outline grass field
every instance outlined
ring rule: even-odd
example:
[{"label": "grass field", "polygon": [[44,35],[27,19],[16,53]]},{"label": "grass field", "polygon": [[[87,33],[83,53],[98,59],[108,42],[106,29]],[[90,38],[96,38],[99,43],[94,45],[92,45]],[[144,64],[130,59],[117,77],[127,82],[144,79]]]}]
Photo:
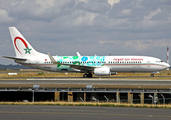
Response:
[{"label": "grass field", "polygon": [[48,101],[44,102],[0,102],[0,105],[51,105],[66,106],[92,106],[107,107],[127,107],[142,108],[160,108],[171,109],[171,104],[164,104],[166,105],[161,104],[153,105],[155,104],[151,105],[153,104],[135,104],[119,103],[111,103],[113,102],[109,103],[111,102],[107,103],[105,101],[105,103],[89,102],[53,102]]},{"label": "grass field", "polygon": [[[82,77],[83,75],[83,73],[66,73],[68,74],[64,73],[55,72],[39,71],[25,71],[9,70],[1,70],[0,73],[0,78],[3,79],[21,78],[28,78],[32,77],[30,78],[41,77]],[[94,78],[99,78],[99,77],[103,78],[103,77],[107,78],[111,79],[110,78],[114,79],[116,77],[118,79],[124,77],[128,77],[128,79],[136,78],[137,79],[149,79],[149,77],[145,77],[148,76],[150,76],[151,73],[118,73],[117,75],[105,76],[95,76],[93,75]],[[151,80],[152,79],[171,79],[171,70],[164,70],[159,73],[155,74],[155,76],[162,76],[160,77],[150,77]],[[8,75],[8,73],[17,73],[17,75]],[[168,76],[166,77],[161,77],[163,76]],[[140,76],[142,77],[139,77]]]}]

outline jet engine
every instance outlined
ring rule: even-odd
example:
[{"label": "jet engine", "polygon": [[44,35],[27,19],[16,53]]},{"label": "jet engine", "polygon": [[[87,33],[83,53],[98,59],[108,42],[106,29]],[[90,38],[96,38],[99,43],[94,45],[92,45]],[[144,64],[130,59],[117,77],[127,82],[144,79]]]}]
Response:
[{"label": "jet engine", "polygon": [[110,68],[95,68],[94,71],[94,75],[101,76],[105,76],[116,75],[118,73],[116,72],[112,72],[111,73]]},{"label": "jet engine", "polygon": [[96,75],[99,76],[97,75],[107,76],[111,75],[110,69],[108,68],[95,68],[94,71],[94,75]]}]

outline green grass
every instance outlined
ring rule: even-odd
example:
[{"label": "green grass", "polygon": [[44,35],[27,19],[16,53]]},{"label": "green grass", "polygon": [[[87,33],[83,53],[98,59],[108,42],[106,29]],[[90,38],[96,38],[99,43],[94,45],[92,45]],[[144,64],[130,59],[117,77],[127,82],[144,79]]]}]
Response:
[{"label": "green grass", "polygon": [[55,102],[48,101],[44,102],[0,102],[0,105],[50,105],[65,106],[91,106],[106,107],[125,107],[140,108],[156,108],[171,109],[171,104],[166,104],[164,105],[160,104],[156,105],[148,104],[135,104],[119,103],[121,104],[117,103],[103,103],[87,102]]},{"label": "green grass", "polygon": [[[34,78],[45,77],[43,78],[54,77],[83,77],[83,73],[68,73],[68,74],[56,72],[39,71],[28,71],[6,70],[7,71],[3,70],[0,70],[0,78],[3,79],[19,79]],[[161,79],[159,80],[166,79],[171,79],[171,70],[164,70],[159,73],[155,74],[155,76],[169,76],[167,77],[144,77],[146,76],[150,76],[151,73],[119,73],[116,75],[109,76],[97,76],[93,75],[94,78],[99,79],[99,78],[103,79],[103,77],[105,77],[105,79],[123,79],[123,77],[127,77],[127,76],[129,77],[125,79],[152,79],[156,80]],[[16,75],[8,75],[9,72],[15,72],[19,74]],[[143,76],[141,77],[138,76]]]}]

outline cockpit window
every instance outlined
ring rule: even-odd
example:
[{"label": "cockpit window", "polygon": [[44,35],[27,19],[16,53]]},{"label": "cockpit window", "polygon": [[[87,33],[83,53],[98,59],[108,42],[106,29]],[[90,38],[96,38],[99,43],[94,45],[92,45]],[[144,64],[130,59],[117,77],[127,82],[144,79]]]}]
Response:
[{"label": "cockpit window", "polygon": [[164,62],[162,60],[158,61],[156,61],[157,63]]}]

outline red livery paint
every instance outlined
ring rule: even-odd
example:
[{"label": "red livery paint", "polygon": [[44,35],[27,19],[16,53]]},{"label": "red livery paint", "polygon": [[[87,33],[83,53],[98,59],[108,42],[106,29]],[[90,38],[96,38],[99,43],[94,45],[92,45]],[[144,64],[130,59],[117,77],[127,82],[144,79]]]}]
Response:
[{"label": "red livery paint", "polygon": [[17,36],[14,40],[14,44],[19,53],[21,54],[21,53],[16,44],[16,40],[18,39],[22,41],[26,48],[27,48],[28,45],[27,44],[22,38],[18,37]]}]

